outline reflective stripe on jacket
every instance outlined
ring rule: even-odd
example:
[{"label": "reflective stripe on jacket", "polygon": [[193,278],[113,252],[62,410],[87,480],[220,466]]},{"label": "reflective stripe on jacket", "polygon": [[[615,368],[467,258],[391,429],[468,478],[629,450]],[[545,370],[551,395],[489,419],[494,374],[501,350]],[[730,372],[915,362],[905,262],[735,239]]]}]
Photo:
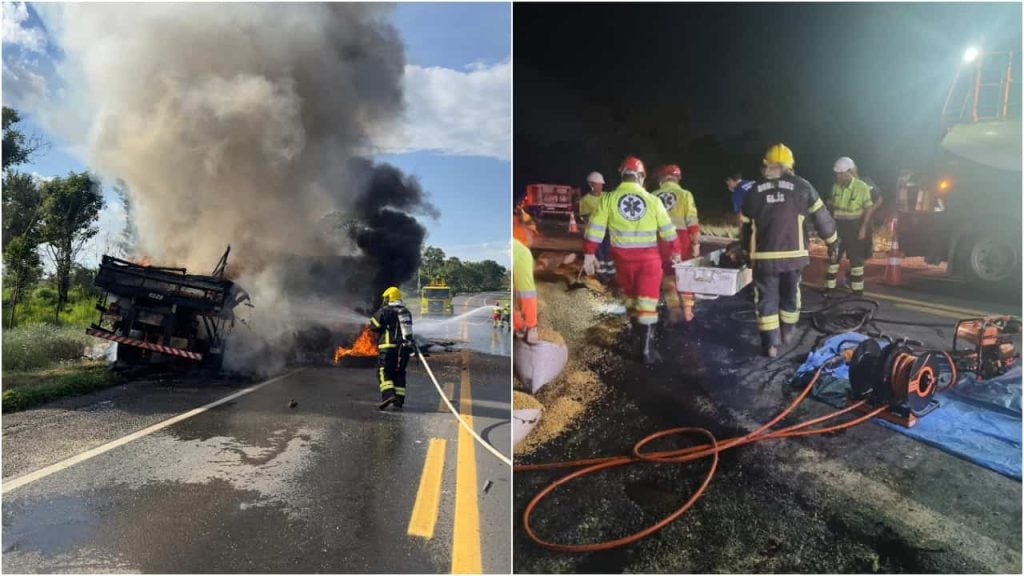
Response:
[{"label": "reflective stripe on jacket", "polygon": [[804,221],[809,217],[820,235],[829,245],[837,239],[835,223],[811,184],[797,175],[789,174],[777,179],[760,181],[752,187],[745,200],[741,218],[743,222],[743,243],[750,248],[751,259],[757,261],[756,266],[779,272],[800,269],[809,262],[807,243],[804,233]]},{"label": "reflective stripe on jacket", "polygon": [[585,252],[593,255],[608,232],[611,245],[614,251],[641,249],[657,250],[659,240],[673,245],[673,251],[678,253],[679,249],[675,228],[662,202],[643,188],[640,184],[633,182],[623,182],[613,191],[602,196],[601,201],[587,225],[585,233]]},{"label": "reflective stripe on jacket", "polygon": [[849,186],[843,187],[834,182],[828,204],[829,209],[835,220],[857,220],[861,219],[866,209],[872,207],[874,203],[871,194],[871,188],[862,180],[854,178]]},{"label": "reflective stripe on jacket", "polygon": [[660,199],[665,206],[672,222],[676,229],[689,229],[691,237],[699,234],[699,223],[697,209],[694,198],[691,192],[680,187],[678,183],[668,180],[663,183],[659,189],[652,193]]},{"label": "reflective stripe on jacket", "polygon": [[412,319],[411,314],[401,301],[394,301],[381,307],[370,320],[371,330],[378,335],[377,345],[380,350],[395,348],[403,342],[403,325],[408,338],[412,339]]}]

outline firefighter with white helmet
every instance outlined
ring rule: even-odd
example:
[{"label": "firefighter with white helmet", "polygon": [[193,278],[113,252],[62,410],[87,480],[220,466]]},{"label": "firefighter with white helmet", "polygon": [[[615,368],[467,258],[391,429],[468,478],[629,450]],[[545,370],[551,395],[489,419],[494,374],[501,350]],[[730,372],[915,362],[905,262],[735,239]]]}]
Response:
[{"label": "firefighter with white helmet", "polygon": [[[871,187],[856,176],[856,166],[850,157],[840,157],[833,165],[834,183],[826,204],[836,222],[836,226],[842,248],[839,259],[844,251],[850,262],[850,288],[856,294],[862,293],[864,288],[864,260],[871,255],[872,245],[869,225],[875,203],[872,198]],[[838,258],[834,263],[829,264],[826,275],[826,290],[836,289],[840,263]]]},{"label": "firefighter with white helmet", "polygon": [[[603,195],[605,180],[601,172],[593,171],[587,177],[589,193],[583,196],[580,202],[580,212],[581,220],[584,224],[589,221],[601,200]],[[598,280],[606,285],[615,275],[615,267],[610,255],[610,242],[607,235],[596,251],[597,263],[596,268]]]},{"label": "firefighter with white helmet", "polygon": [[605,181],[601,173],[594,171],[587,176],[587,183],[589,187],[589,192],[580,199],[580,213],[581,219],[585,222],[596,208],[601,198]]},{"label": "firefighter with white helmet", "polygon": [[748,248],[753,266],[757,325],[761,336],[762,352],[769,357],[775,357],[781,344],[786,342],[800,318],[800,283],[802,270],[810,262],[803,225],[804,219],[811,219],[820,236],[828,243],[830,260],[834,261],[838,250],[838,241],[834,222],[811,183],[793,173],[794,158],[791,150],[782,143],[770,146],[764,157],[764,178],[758,181],[746,196],[741,214],[742,225],[742,244]]},{"label": "firefighter with white helmet", "polygon": [[378,407],[382,410],[391,404],[396,411],[402,411],[406,395],[406,370],[409,359],[414,350],[415,342],[413,338],[411,313],[403,304],[400,290],[392,285],[382,293],[383,305],[370,319],[371,329],[378,337],[378,380],[382,400]]},{"label": "firefighter with white helmet", "polygon": [[620,167],[621,182],[617,188],[604,196],[587,225],[584,237],[585,245],[584,271],[593,276],[597,264],[596,251],[607,233],[610,240],[611,254],[616,270],[616,281],[624,298],[626,307],[635,328],[643,328],[643,359],[645,363],[656,362],[658,357],[653,344],[662,275],[662,259],[658,241],[668,244],[672,262],[681,262],[679,242],[675,229],[662,202],[644,189],[643,182],[646,175],[643,163],[636,157],[628,156]]}]

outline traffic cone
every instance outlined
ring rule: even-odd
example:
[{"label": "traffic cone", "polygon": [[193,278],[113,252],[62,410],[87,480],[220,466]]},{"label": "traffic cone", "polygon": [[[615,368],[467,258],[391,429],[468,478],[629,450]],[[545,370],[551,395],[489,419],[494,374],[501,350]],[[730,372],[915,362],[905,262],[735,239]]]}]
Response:
[{"label": "traffic cone", "polygon": [[574,213],[570,212],[570,216],[568,228],[568,233],[574,234],[579,232],[578,226],[575,218]]},{"label": "traffic cone", "polygon": [[887,264],[883,280],[884,285],[898,286],[902,284],[902,273],[901,269],[902,257],[902,253],[899,248],[898,237],[898,220],[894,216],[891,226],[892,241]]}]

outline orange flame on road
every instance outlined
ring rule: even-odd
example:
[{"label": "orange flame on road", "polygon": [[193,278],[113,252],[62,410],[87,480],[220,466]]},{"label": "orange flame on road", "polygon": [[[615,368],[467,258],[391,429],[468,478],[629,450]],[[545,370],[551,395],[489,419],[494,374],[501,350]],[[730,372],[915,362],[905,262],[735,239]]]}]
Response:
[{"label": "orange flame on road", "polygon": [[336,349],[334,355],[334,360],[335,364],[339,363],[342,358],[348,356],[374,356],[378,354],[378,350],[373,333],[370,331],[370,327],[366,325],[350,348],[341,346]]}]

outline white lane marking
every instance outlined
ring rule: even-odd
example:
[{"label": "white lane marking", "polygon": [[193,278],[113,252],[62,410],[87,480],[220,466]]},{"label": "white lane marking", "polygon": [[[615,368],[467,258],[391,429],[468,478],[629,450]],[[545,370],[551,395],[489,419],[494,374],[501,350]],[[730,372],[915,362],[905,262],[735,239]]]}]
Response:
[{"label": "white lane marking", "polygon": [[258,384],[249,387],[230,395],[190,411],[170,418],[148,427],[43,468],[10,480],[3,480],[0,493],[5,494],[17,488],[48,476],[90,459],[123,445],[200,414],[304,370],[306,368],[299,368]]}]

